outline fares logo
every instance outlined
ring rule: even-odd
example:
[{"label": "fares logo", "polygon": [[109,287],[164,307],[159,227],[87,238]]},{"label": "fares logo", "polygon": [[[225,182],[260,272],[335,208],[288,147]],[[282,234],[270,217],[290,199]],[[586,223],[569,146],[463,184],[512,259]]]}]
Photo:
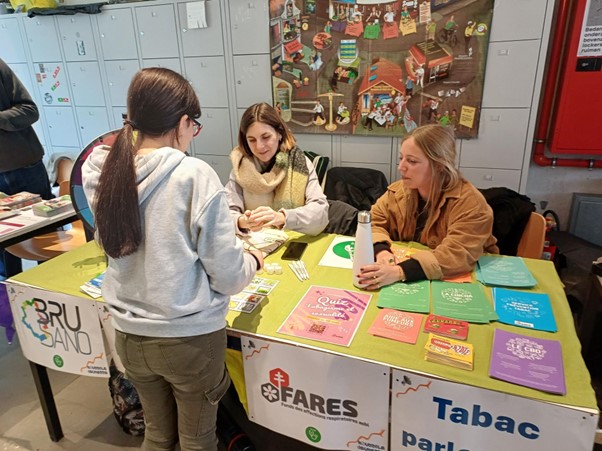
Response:
[{"label": "fares logo", "polygon": [[343,417],[356,418],[358,415],[357,406],[357,402],[348,399],[326,398],[317,394],[311,393],[307,393],[303,390],[292,387],[289,374],[280,368],[276,368],[269,371],[269,382],[261,385],[261,394],[268,402],[273,403],[279,401],[284,405],[309,414],[320,417],[327,415],[331,417]]}]

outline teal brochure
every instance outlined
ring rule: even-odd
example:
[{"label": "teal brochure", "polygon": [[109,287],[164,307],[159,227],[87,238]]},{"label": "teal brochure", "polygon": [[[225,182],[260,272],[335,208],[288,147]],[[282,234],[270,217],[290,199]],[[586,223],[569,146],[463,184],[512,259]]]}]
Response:
[{"label": "teal brochure", "polygon": [[492,306],[483,291],[480,285],[475,283],[456,283],[437,281],[432,281],[431,286],[431,291],[433,303],[433,313],[437,315],[443,316],[475,323],[486,323],[497,318]]},{"label": "teal brochure", "polygon": [[377,306],[381,308],[388,308],[412,312],[425,313],[429,313],[430,309],[430,283],[427,279],[422,281],[407,283],[399,282],[382,288],[378,297]]},{"label": "teal brochure", "polygon": [[557,328],[548,294],[513,290],[502,288],[492,288],[495,310],[499,317],[499,321],[508,324],[521,327],[551,332],[556,332]]},{"label": "teal brochure", "polygon": [[480,257],[478,261],[477,278],[480,282],[486,285],[514,287],[519,288],[529,288],[534,287],[537,283],[525,264],[522,258],[518,257],[498,256],[493,256],[485,255]]}]

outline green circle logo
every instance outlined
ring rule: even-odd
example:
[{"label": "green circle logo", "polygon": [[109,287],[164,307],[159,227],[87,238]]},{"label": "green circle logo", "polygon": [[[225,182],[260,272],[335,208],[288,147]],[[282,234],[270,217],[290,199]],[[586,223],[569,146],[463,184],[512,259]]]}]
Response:
[{"label": "green circle logo", "polygon": [[64,365],[64,362],[61,356],[57,355],[53,356],[53,361],[56,366],[60,368],[61,367]]},{"label": "green circle logo", "polygon": [[314,427],[310,427],[312,426],[306,428],[305,432],[307,437],[311,442],[316,443],[320,441],[321,439],[321,435],[319,431]]},{"label": "green circle logo", "polygon": [[333,252],[338,256],[342,258],[351,260],[354,247],[354,241],[344,241],[337,244],[333,247]]}]

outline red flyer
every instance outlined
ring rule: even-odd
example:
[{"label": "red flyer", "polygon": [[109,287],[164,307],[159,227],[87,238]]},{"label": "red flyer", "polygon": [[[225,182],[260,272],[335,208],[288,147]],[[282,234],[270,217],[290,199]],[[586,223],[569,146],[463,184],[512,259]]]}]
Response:
[{"label": "red flyer", "polygon": [[427,317],[424,328],[424,332],[431,332],[441,336],[443,336],[460,340],[466,340],[469,326],[468,322],[442,316],[430,314]]}]

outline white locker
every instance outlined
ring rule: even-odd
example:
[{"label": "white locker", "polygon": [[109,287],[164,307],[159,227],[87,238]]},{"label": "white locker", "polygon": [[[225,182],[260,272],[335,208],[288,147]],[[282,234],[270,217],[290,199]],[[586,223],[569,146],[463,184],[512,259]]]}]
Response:
[{"label": "white locker", "polygon": [[80,130],[81,141],[84,148],[97,137],[111,130],[106,110],[104,107],[76,107],[76,112]]},{"label": "white locker", "polygon": [[27,56],[25,50],[24,43],[16,17],[5,16],[0,17],[0,44],[0,58],[4,60],[7,64],[16,63],[22,63],[27,62]]},{"label": "white locker", "polygon": [[230,131],[232,127],[230,120],[228,108],[205,108],[201,102],[202,115],[199,121],[203,124],[203,128],[199,135],[193,140],[194,144],[195,155],[223,155],[228,156],[233,147],[233,143]]},{"label": "white locker", "polygon": [[460,162],[460,167],[483,168],[518,169],[522,167],[530,110],[524,109],[484,108],[481,112],[479,134],[477,139],[463,141]]},{"label": "white locker", "polygon": [[272,103],[272,92],[270,68],[270,55],[240,55],[234,57],[235,86],[236,90],[236,104],[238,108],[246,108],[258,102]]},{"label": "white locker", "polygon": [[207,28],[188,28],[186,7],[187,3],[181,3],[177,5],[180,24],[180,35],[182,40],[183,52],[183,57],[198,56],[218,56],[224,54],[220,4],[219,0],[205,1]]},{"label": "white locker", "polygon": [[[392,142],[391,138],[381,137],[365,137],[349,135],[340,135],[340,161],[350,163],[379,163],[386,164],[388,168],[391,160]],[[388,169],[385,174],[389,173]]]},{"label": "white locker", "polygon": [[207,155],[199,155],[198,157],[210,165],[217,174],[224,185],[227,183],[232,166],[229,157],[225,156]]},{"label": "white locker", "polygon": [[29,65],[26,63],[19,63],[17,64],[9,64],[10,69],[14,72],[17,77],[25,87],[32,98],[34,102],[38,103],[36,89],[33,84],[33,80],[31,76]]},{"label": "white locker", "polygon": [[135,15],[137,23],[141,54],[142,58],[161,58],[178,57],[179,55],[176,27],[173,5],[161,5],[157,6],[147,6],[135,8]]},{"label": "white locker", "polygon": [[474,185],[478,188],[482,189],[494,187],[506,187],[515,191],[519,191],[521,175],[521,170],[490,169],[470,168],[460,168],[462,175]]},{"label": "white locker", "polygon": [[48,128],[49,136],[52,146],[75,147],[81,147],[76,126],[73,110],[71,108],[51,107],[45,107],[43,108]]},{"label": "white locker", "polygon": [[44,62],[34,64],[35,78],[38,85],[38,91],[43,105],[62,106],[68,106],[72,104],[72,101],[68,84],[67,74],[65,65],[61,62]]},{"label": "white locker", "polygon": [[202,107],[228,107],[228,101],[226,73],[224,57],[219,56],[217,57],[190,57],[184,59],[185,71],[185,76],[191,83],[200,101]]},{"label": "white locker", "polygon": [[328,157],[330,160],[329,168],[333,166],[332,137],[331,135],[321,134],[306,134],[296,133],[295,136],[297,144],[301,150],[314,152],[322,156]]},{"label": "white locker", "polygon": [[112,9],[104,13],[97,15],[97,21],[99,29],[102,52],[105,60],[121,60],[134,59],[138,58],[138,52],[132,12],[130,8]]},{"label": "white locker", "polygon": [[163,58],[159,59],[147,59],[143,60],[143,68],[154,67],[158,67],[167,68],[172,70],[178,73],[182,74],[182,71],[179,58]]},{"label": "white locker", "polygon": [[[270,49],[269,40],[269,18],[268,1],[264,0],[253,0],[249,1],[228,1],[230,13],[232,47],[232,51],[234,55],[269,53]],[[262,29],[265,32],[257,32]]]},{"label": "white locker", "polygon": [[33,62],[46,61],[58,61],[62,60],[55,21],[53,16],[38,16],[31,18],[24,16],[22,17],[27,39]]},{"label": "white locker", "polygon": [[81,106],[105,106],[105,101],[103,93],[101,77],[98,62],[71,62],[67,64],[67,69],[71,83],[73,98],[73,104]]},{"label": "white locker", "polygon": [[111,110],[112,116],[111,120],[112,118],[111,128],[114,129],[118,129],[122,128],[123,124],[123,114],[126,114],[127,110],[126,106],[121,106],[123,107],[113,107]]},{"label": "white locker", "polygon": [[66,61],[95,61],[97,58],[96,46],[94,41],[90,16],[82,14],[67,16],[57,16],[57,22],[59,29],[63,50]]},{"label": "white locker", "polygon": [[534,39],[541,39],[546,9],[547,0],[505,0],[494,2],[494,12],[491,27],[490,42],[501,41],[508,41]]},{"label": "white locker", "polygon": [[495,108],[506,107],[521,107],[530,108],[532,99],[538,60],[540,42],[536,40],[527,41],[497,42],[490,43],[487,59],[486,70],[483,93],[483,101],[482,105],[484,108],[491,107]]},{"label": "white locker", "polygon": [[121,60],[117,61],[106,61],[105,65],[107,72],[109,93],[112,106],[126,106],[127,102],[127,91],[132,78],[138,72],[140,68],[138,60]]}]

